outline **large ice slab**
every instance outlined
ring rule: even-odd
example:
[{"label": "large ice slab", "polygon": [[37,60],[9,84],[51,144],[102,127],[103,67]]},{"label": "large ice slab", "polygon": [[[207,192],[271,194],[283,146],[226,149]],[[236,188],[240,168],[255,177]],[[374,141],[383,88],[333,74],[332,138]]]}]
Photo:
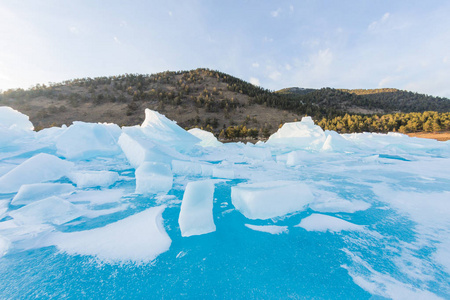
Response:
[{"label": "large ice slab", "polygon": [[78,188],[95,187],[108,187],[115,183],[119,178],[118,173],[110,171],[73,171],[68,176],[71,181],[76,184]]},{"label": "large ice slab", "polygon": [[28,184],[37,183],[55,180],[67,175],[74,166],[73,162],[69,162],[52,155],[44,153],[40,153],[25,161],[1,177],[0,178],[0,193],[8,193],[17,192],[23,184]]},{"label": "large ice slab", "polygon": [[10,107],[4,106],[0,106],[0,127],[1,127],[13,130],[18,129],[28,131],[32,131],[34,128],[33,124],[29,121],[29,117]]},{"label": "large ice slab", "polygon": [[163,115],[155,111],[149,109],[145,109],[145,119],[141,126],[142,132],[148,137],[152,140],[157,142],[157,143],[173,147],[179,151],[188,150],[193,146],[202,140],[189,133],[181,127],[177,125],[175,121],[170,120]]},{"label": "large ice slab", "polygon": [[29,117],[9,107],[4,106],[0,106],[0,149],[8,146],[12,142],[16,140],[31,137],[34,129],[33,124],[29,121]]},{"label": "large ice slab", "polygon": [[118,143],[123,151],[131,166],[135,168],[139,167],[143,162],[153,161],[154,162],[162,162],[168,164],[170,164],[173,159],[184,160],[189,160],[189,157],[181,154],[174,149],[171,148],[166,145],[162,145],[152,140],[144,134],[140,127],[135,126],[133,127],[123,127],[123,132],[119,139]]},{"label": "large ice slab", "polygon": [[18,192],[14,197],[11,202],[11,204],[16,205],[21,205],[28,204],[32,202],[47,198],[51,196],[66,195],[71,193],[75,190],[74,186],[70,184],[54,183],[36,183],[34,184],[26,184],[21,186]]},{"label": "large ice slab", "polygon": [[312,149],[316,150],[321,148],[326,139],[325,133],[319,126],[315,125],[311,117],[303,117],[301,122],[297,122],[285,123],[278,131],[271,135],[266,143],[267,145],[276,146],[283,146],[293,148]]},{"label": "large ice slab", "polygon": [[320,214],[313,214],[301,220],[301,222],[295,227],[301,227],[309,231],[319,231],[324,232],[328,231],[332,232],[349,231],[360,231],[364,229],[364,226],[354,224],[349,222],[332,216]]},{"label": "large ice slab", "polygon": [[178,220],[182,236],[186,237],[194,235],[199,235],[214,232],[216,228],[213,217],[213,206],[214,184],[212,180],[205,180],[201,181],[189,182],[186,187],[182,201],[180,214]]},{"label": "large ice slab", "polygon": [[79,217],[83,214],[74,204],[55,196],[53,196],[48,198],[34,202],[16,210],[10,211],[9,214],[17,223],[24,224],[41,224],[46,223],[58,225],[68,222]]},{"label": "large ice slab", "polygon": [[189,130],[188,131],[188,132],[196,137],[201,140],[201,141],[197,143],[199,145],[203,147],[219,147],[223,145],[222,143],[217,140],[213,133],[197,128],[193,128]]},{"label": "large ice slab", "polygon": [[313,199],[313,194],[307,185],[303,183],[295,181],[274,181],[270,182],[264,182],[249,184],[240,184],[231,188],[231,196],[233,205],[246,217],[250,219],[267,219],[281,216],[298,211],[303,210]]},{"label": "large ice slab", "polygon": [[93,157],[114,155],[120,153],[120,147],[116,144],[121,133],[121,129],[115,124],[104,124],[80,122],[76,121],[63,132],[56,141],[56,146],[58,154],[69,159],[85,159]]},{"label": "large ice slab", "polygon": [[165,164],[161,163],[153,162],[144,162],[140,167],[136,169],[135,175],[136,179],[136,193],[143,194],[155,194],[166,193],[172,188],[173,182],[173,175],[171,170],[169,166]]},{"label": "large ice slab", "polygon": [[150,208],[131,216],[100,228],[84,231],[56,234],[52,237],[50,242],[62,251],[71,255],[83,255],[94,256],[103,261],[108,262],[116,262],[121,263],[125,262],[148,263],[155,259],[160,254],[169,250],[172,241],[164,229],[162,216],[165,206],[159,206]]}]

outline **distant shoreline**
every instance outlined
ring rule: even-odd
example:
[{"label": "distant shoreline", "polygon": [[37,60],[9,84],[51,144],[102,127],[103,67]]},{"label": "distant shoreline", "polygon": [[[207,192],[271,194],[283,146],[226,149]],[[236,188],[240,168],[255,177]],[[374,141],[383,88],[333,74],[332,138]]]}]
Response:
[{"label": "distant shoreline", "polygon": [[450,131],[444,131],[442,132],[421,132],[411,133],[407,133],[408,136],[413,137],[424,138],[431,139],[435,139],[439,141],[446,141],[450,140]]}]

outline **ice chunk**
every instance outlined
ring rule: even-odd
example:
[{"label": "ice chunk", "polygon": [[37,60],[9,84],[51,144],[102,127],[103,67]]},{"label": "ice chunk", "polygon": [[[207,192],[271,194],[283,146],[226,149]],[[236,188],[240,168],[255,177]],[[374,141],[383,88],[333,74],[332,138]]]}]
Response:
[{"label": "ice chunk", "polygon": [[336,132],[334,131],[330,131],[326,130],[325,133],[327,137],[321,149],[321,151],[328,152],[353,152],[358,149],[357,146],[350,141],[346,139]]},{"label": "ice chunk", "polygon": [[76,184],[78,188],[95,187],[108,187],[115,183],[119,178],[118,173],[110,171],[78,171],[74,172],[71,172],[68,176],[70,180]]},{"label": "ice chunk", "polygon": [[158,144],[145,135],[139,127],[135,126],[136,127],[124,127],[123,132],[119,139],[119,144],[128,160],[131,165],[135,168],[139,167],[142,163],[147,161],[160,162],[170,164],[173,159],[184,160],[189,160],[190,158],[181,154],[175,150],[165,145]]},{"label": "ice chunk", "polygon": [[32,131],[34,128],[33,124],[29,121],[29,117],[23,114],[18,111],[6,106],[0,106],[0,127],[15,130],[15,129],[27,131]]},{"label": "ice chunk", "polygon": [[10,242],[7,238],[0,236],[0,258],[6,254],[10,246]]},{"label": "ice chunk", "polygon": [[75,164],[69,162],[52,155],[44,153],[40,153],[30,158],[7,173],[0,178],[0,193],[8,193],[17,192],[23,184],[28,184],[44,182],[58,179],[68,174]]},{"label": "ice chunk", "polygon": [[159,144],[167,145],[173,147],[179,151],[188,150],[201,141],[202,140],[189,133],[179,126],[177,125],[175,121],[170,120],[163,115],[155,111],[149,109],[145,109],[145,119],[141,126],[142,132],[148,137]]},{"label": "ice chunk", "polygon": [[314,149],[316,150],[321,148],[326,139],[325,133],[319,126],[315,125],[313,120],[309,117],[303,117],[301,122],[296,122],[286,123],[275,133],[271,135],[266,143],[267,145],[276,146],[283,146],[295,148]]},{"label": "ice chunk", "polygon": [[29,204],[29,203],[53,196],[63,195],[72,193],[75,189],[73,185],[69,184],[53,183],[37,183],[33,184],[26,184],[21,186],[17,194],[16,194],[10,204],[16,205],[20,205]]},{"label": "ice chunk", "polygon": [[120,153],[120,147],[116,144],[121,133],[121,129],[116,124],[101,124],[80,122],[76,121],[66,130],[60,135],[56,142],[57,153],[69,159],[85,159],[98,156],[108,156]]},{"label": "ice chunk", "polygon": [[19,139],[23,139],[25,137],[31,137],[33,133],[33,124],[29,121],[29,117],[9,107],[4,106],[0,106],[0,149],[7,146],[12,142]]},{"label": "ice chunk", "polygon": [[161,163],[151,162],[145,162],[138,168],[137,168],[135,173],[136,179],[136,193],[143,194],[153,194],[166,193],[172,188],[173,182],[173,175],[171,170],[169,166],[165,164]]},{"label": "ice chunk", "polygon": [[58,249],[72,255],[85,255],[94,256],[101,260],[108,262],[126,262],[147,263],[152,261],[160,254],[170,249],[171,241],[163,226],[162,213],[166,206],[159,206],[153,207],[131,216],[100,228],[84,231],[65,233],[57,233],[51,239],[51,243],[55,244]]},{"label": "ice chunk", "polygon": [[10,211],[9,214],[17,222],[21,224],[36,224],[47,223],[59,225],[68,222],[81,216],[82,212],[74,204],[55,196],[53,196],[48,198],[34,202],[16,210]]},{"label": "ice chunk", "polygon": [[214,183],[210,180],[189,182],[186,187],[182,201],[180,214],[178,220],[182,236],[186,237],[194,235],[200,235],[216,231],[213,216],[213,205]]},{"label": "ice chunk", "polygon": [[276,217],[295,212],[304,209],[306,205],[313,200],[313,195],[309,188],[306,184],[295,181],[273,181],[271,182],[265,182],[249,184],[240,184],[231,188],[231,196],[233,205],[246,217],[250,219],[267,219]]},{"label": "ice chunk", "polygon": [[268,233],[275,235],[279,235],[280,234],[285,233],[288,231],[288,227],[287,226],[269,225],[257,225],[245,224],[245,226],[255,231],[258,231]]},{"label": "ice chunk", "polygon": [[364,229],[364,226],[354,224],[344,220],[334,217],[326,215],[320,214],[312,214],[301,221],[296,227],[301,227],[309,231],[319,231],[324,232],[328,231],[332,232],[349,231],[360,231]]},{"label": "ice chunk", "polygon": [[218,147],[223,145],[222,143],[217,140],[213,133],[197,128],[193,128],[193,129],[188,130],[188,132],[201,140],[198,144],[199,145],[203,147]]}]

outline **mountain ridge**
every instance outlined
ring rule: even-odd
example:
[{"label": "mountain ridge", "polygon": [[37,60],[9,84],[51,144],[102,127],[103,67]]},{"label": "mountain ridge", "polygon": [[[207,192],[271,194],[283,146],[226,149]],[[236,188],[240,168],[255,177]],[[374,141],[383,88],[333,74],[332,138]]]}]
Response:
[{"label": "mountain ridge", "polygon": [[[320,89],[288,88],[277,91],[271,91],[251,84],[234,76],[217,71],[200,68],[188,71],[169,71],[153,74],[128,74],[116,76],[75,79],[49,85],[39,85],[27,90],[21,89],[9,90],[0,94],[0,105],[8,105],[28,115],[37,128],[43,128],[55,125],[69,124],[76,120],[90,122],[110,122],[122,125],[134,125],[142,122],[144,107],[154,109],[176,121],[184,128],[200,127],[219,134],[230,127],[238,127],[238,130],[252,130],[252,136],[265,136],[273,132],[283,123],[299,120],[304,115],[313,116],[315,120],[342,118],[347,114],[375,114],[423,112],[431,110],[441,113],[450,112],[450,100],[395,89],[353,90],[324,88]],[[376,90],[380,92],[374,93],[367,92]],[[366,130],[362,127],[358,130]]]}]

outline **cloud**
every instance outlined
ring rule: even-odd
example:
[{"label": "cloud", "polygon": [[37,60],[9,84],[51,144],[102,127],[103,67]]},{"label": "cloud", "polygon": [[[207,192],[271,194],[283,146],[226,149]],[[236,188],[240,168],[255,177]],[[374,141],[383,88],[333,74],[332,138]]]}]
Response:
[{"label": "cloud", "polygon": [[275,81],[276,81],[280,78],[282,74],[278,71],[273,71],[273,72],[269,74],[269,78]]},{"label": "cloud", "polygon": [[73,34],[78,35],[79,33],[79,31],[77,27],[73,26],[71,26],[70,28],[69,26],[69,31]]},{"label": "cloud", "polygon": [[294,7],[295,6],[291,5],[290,4],[289,9],[291,13],[294,12]]},{"label": "cloud", "polygon": [[168,13],[171,18],[173,15],[172,11],[169,11]]},{"label": "cloud", "polygon": [[293,68],[292,67],[290,64],[286,64],[285,67],[286,70],[289,71]]},{"label": "cloud", "polygon": [[381,19],[373,22],[368,26],[368,30],[371,31],[377,30],[381,24],[382,24],[386,23],[390,16],[390,13],[388,12],[381,17]]},{"label": "cloud", "polygon": [[114,35],[113,39],[115,43],[120,44],[121,44],[121,41],[115,36]]},{"label": "cloud", "polygon": [[271,16],[275,18],[279,16],[282,10],[281,9],[281,8],[276,9],[278,10],[272,11],[270,12]]},{"label": "cloud", "polygon": [[269,42],[270,42],[270,43],[274,41],[273,38],[270,38],[266,36],[263,38],[263,42],[267,42],[265,43]]},{"label": "cloud", "polygon": [[254,62],[252,65],[252,67],[257,68],[260,66],[258,62]]},{"label": "cloud", "polygon": [[260,86],[260,82],[258,78],[252,77],[250,79],[250,83],[256,86]]}]

